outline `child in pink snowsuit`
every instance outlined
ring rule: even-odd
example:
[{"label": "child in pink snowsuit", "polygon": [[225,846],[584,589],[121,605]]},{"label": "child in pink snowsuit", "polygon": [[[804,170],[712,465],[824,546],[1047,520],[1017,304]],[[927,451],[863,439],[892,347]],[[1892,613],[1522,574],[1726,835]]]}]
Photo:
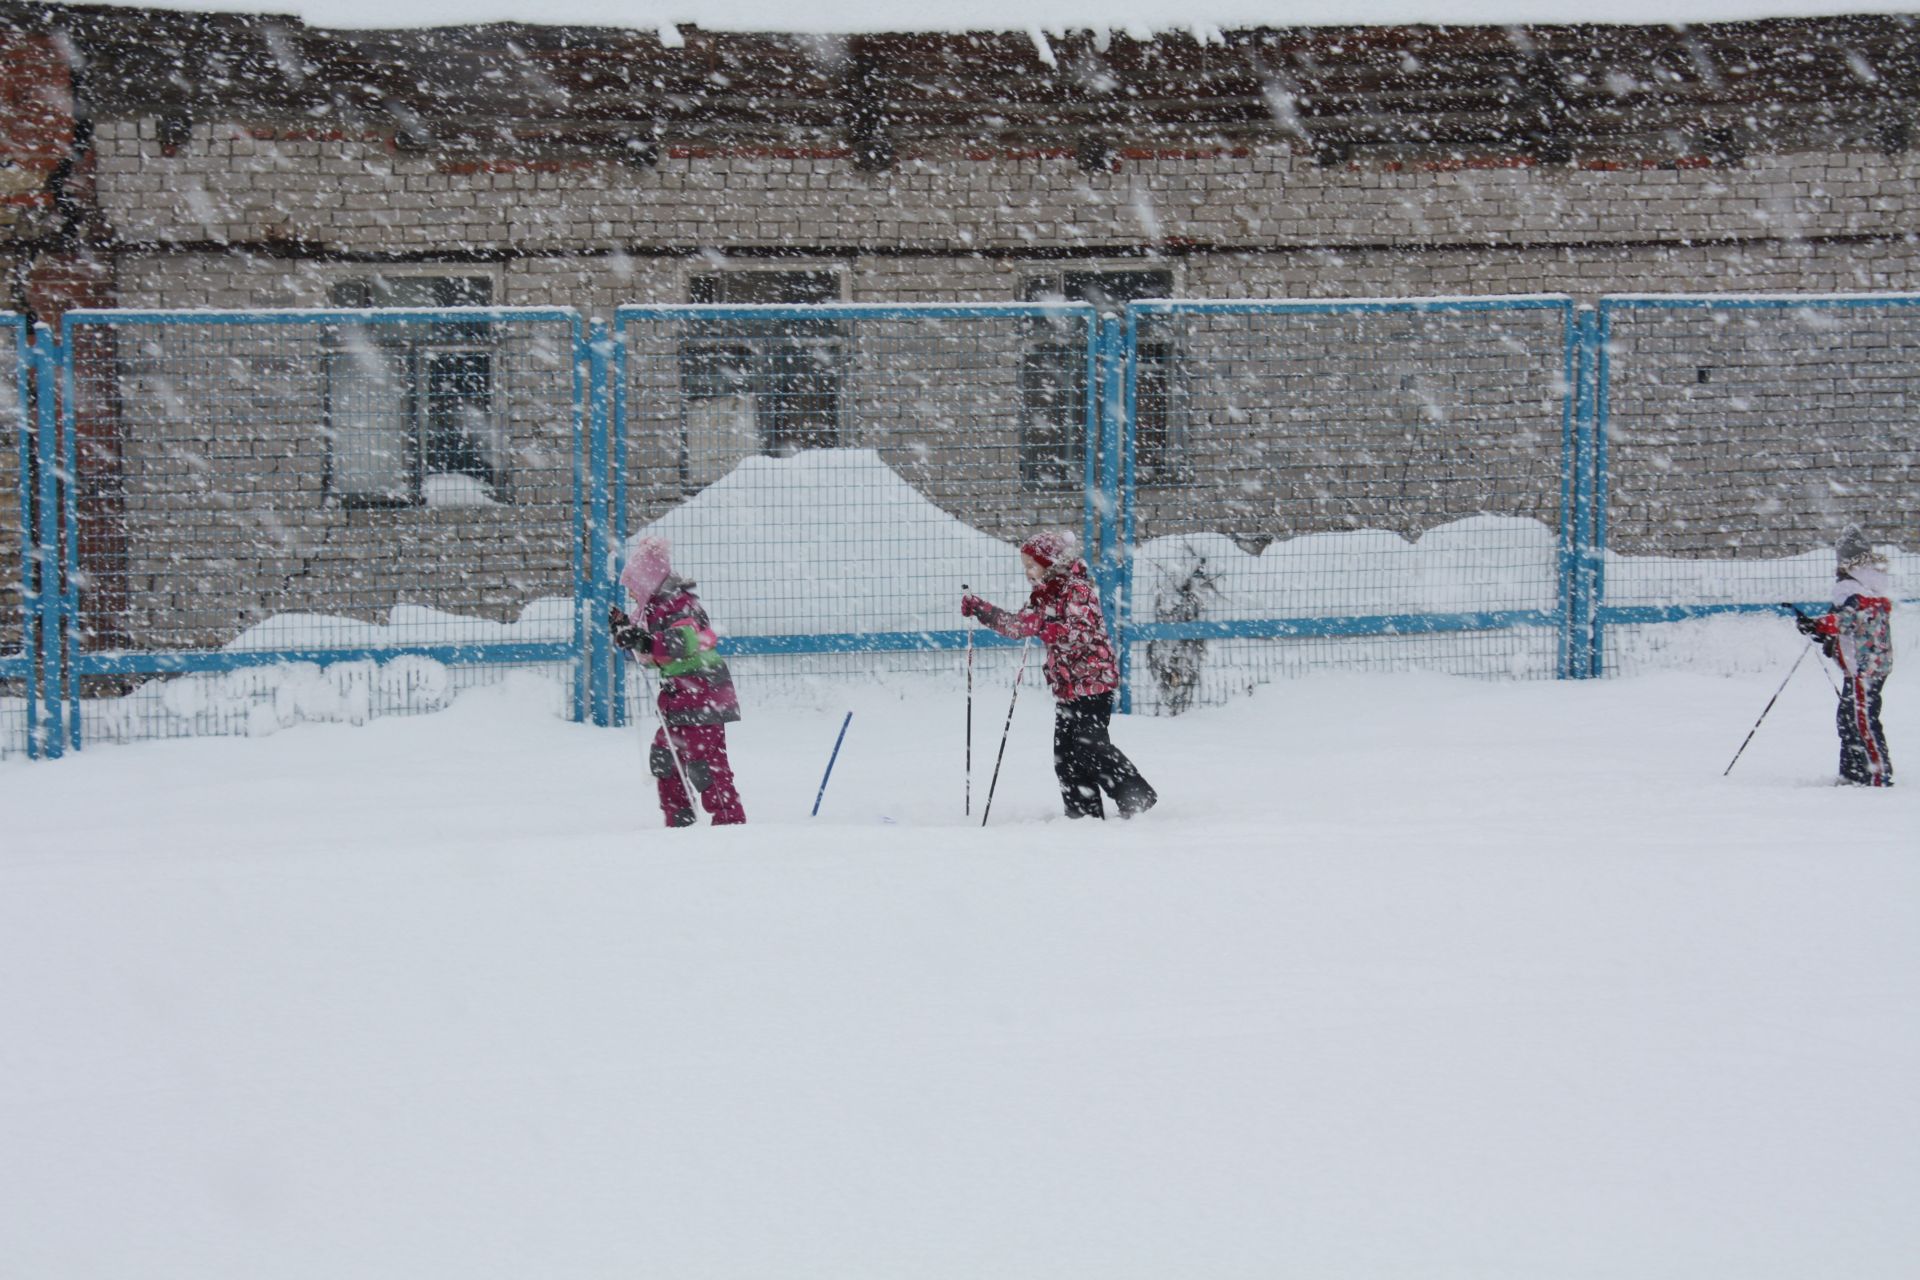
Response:
[{"label": "child in pink snowsuit", "polygon": [[1033,536],[1020,548],[1027,575],[1034,588],[1025,607],[1016,612],[1003,609],[973,595],[963,595],[960,611],[1008,638],[1041,638],[1046,650],[1045,672],[1056,700],[1054,767],[1066,814],[1071,818],[1104,818],[1103,793],[1112,798],[1121,817],[1130,818],[1154,806],[1158,796],[1129,758],[1109,738],[1109,726],[1119,675],[1098,599],[1085,564],[1076,554],[1077,540],[1070,532],[1046,531]]},{"label": "child in pink snowsuit", "polygon": [[613,642],[658,671],[657,705],[662,723],[649,752],[649,766],[658,783],[659,800],[667,827],[692,826],[697,819],[687,785],[690,781],[715,825],[744,823],[745,817],[727,754],[724,725],[740,718],[738,701],[726,663],[716,652],[717,638],[689,580],[672,573],[667,540],[653,537],[641,539],[619,577],[637,608],[630,614],[613,605],[608,614]]}]

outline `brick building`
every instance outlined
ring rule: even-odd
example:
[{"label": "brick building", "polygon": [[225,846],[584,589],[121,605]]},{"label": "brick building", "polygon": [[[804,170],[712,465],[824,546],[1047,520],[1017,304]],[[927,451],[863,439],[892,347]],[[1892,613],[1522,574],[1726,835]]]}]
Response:
[{"label": "brick building", "polygon": [[[1471,294],[1913,289],[1920,286],[1920,157],[1909,147],[1920,84],[1920,27],[1902,17],[1808,19],[1687,28],[1582,27],[1259,30],[1198,37],[911,35],[830,38],[509,27],[374,33],[314,30],[288,19],[5,4],[9,101],[44,104],[6,135],[13,307],[44,315],[72,297],[126,307],[563,306],[602,316],[622,304],[1396,297]],[[531,493],[558,503],[558,472],[505,462],[561,448],[561,423],[512,414],[491,444],[448,434],[422,409],[405,473],[299,434],[272,406],[329,394],[320,347],[253,385],[261,432],[241,536],[218,546],[219,478],[181,480],[180,456],[203,446],[192,416],[153,394],[109,396],[82,421],[84,478],[102,607],[150,643],[210,643],[265,615],[345,600],[370,614],[397,597],[472,605],[475,574],[447,589],[445,565],[501,564],[478,590],[493,614],[565,585],[565,547],[528,527]],[[683,408],[633,449],[633,517],[653,517],[751,452],[866,444],[968,521],[1002,535],[1077,511],[1064,462],[1072,400],[1029,335],[1013,335],[971,386],[985,409],[1022,425],[1018,447],[929,466],[940,442],[870,395],[854,423],[840,382],[780,353],[835,339],[788,331],[775,345],[672,356]],[[1329,406],[1365,402],[1392,422],[1431,395],[1418,368],[1381,370],[1375,351],[1328,330],[1323,363],[1260,461],[1249,461],[1235,416],[1161,383],[1143,412],[1142,531],[1224,530],[1246,545],[1325,528],[1419,526],[1494,507],[1475,475],[1504,467],[1495,444],[1417,464],[1441,496],[1409,516],[1394,484],[1356,484],[1328,500],[1309,427]],[[1771,555],[1812,544],[1826,511],[1780,530],[1760,517],[1666,520],[1669,494],[1646,493],[1625,550]],[[421,404],[489,403],[494,367],[471,334],[442,333],[388,362],[421,382]],[[1489,390],[1451,420],[1470,439],[1478,420],[1542,412],[1561,388],[1535,355],[1491,351],[1472,368]],[[123,346],[100,356],[149,389],[187,377],[164,352],[130,373]],[[1884,469],[1911,464],[1910,425],[1857,442]],[[237,573],[254,587],[197,619],[194,602]],[[517,354],[529,383],[564,375],[537,342]],[[1507,512],[1552,520],[1553,485],[1538,485]],[[202,528],[204,569],[179,572],[181,528]],[[1166,367],[1206,356],[1192,330],[1165,340]],[[512,470],[515,500],[436,504],[448,481],[502,500]],[[243,573],[268,525],[276,553]]]}]

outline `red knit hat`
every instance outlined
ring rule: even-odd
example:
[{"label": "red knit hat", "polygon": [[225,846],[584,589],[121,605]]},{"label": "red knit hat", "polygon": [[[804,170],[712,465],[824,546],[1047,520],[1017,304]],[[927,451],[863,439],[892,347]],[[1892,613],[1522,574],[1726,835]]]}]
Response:
[{"label": "red knit hat", "polygon": [[1047,530],[1033,535],[1020,548],[1022,553],[1030,557],[1044,568],[1052,568],[1056,563],[1072,560],[1077,553],[1078,538],[1071,532],[1064,530]]}]

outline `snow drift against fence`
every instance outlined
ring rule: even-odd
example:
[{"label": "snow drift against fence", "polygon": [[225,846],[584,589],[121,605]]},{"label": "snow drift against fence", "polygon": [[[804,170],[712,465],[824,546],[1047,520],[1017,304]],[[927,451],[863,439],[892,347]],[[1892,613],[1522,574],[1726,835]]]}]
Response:
[{"label": "snow drift against fence", "polygon": [[[944,631],[959,629],[960,583],[1009,604],[1026,597],[1016,546],[976,529],[927,499],[871,449],[810,450],[787,458],[755,457],[637,533],[669,536],[677,569],[695,579],[722,635],[748,636]],[[1435,527],[1412,541],[1385,530],[1317,533],[1275,541],[1254,554],[1218,532],[1149,539],[1135,553],[1135,619],[1153,621],[1157,596],[1202,558],[1216,586],[1199,598],[1199,621],[1532,610],[1550,613],[1558,606],[1558,532],[1535,520],[1481,514]],[[156,715],[176,721],[176,731],[267,733],[305,720],[361,722],[375,713],[434,711],[479,674],[415,654],[379,662],[291,663],[157,681],[124,698],[87,700],[93,731],[112,739]],[[226,649],[248,653],[569,640],[574,603],[563,597],[532,600],[511,623],[459,615],[410,604],[395,606],[384,623],[312,614],[281,614],[244,631]],[[1710,606],[1825,600],[1832,580],[1832,552],[1816,549],[1785,559],[1690,561],[1607,555],[1608,603]],[[1767,621],[1721,619],[1610,630],[1613,669],[1683,666],[1696,670],[1754,671],[1773,661]],[[1920,555],[1895,552],[1896,583],[1920,582]]]}]

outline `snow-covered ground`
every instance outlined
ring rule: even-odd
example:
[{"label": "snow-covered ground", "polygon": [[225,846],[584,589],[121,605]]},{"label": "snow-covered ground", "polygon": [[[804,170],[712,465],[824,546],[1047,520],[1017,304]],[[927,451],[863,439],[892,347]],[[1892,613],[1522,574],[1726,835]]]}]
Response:
[{"label": "snow-covered ground", "polygon": [[[1125,718],[1115,731],[1165,796],[1137,823],[1069,824],[1053,817],[1044,693],[1023,692],[989,830],[962,820],[962,706],[952,685],[818,686],[817,706],[755,704],[733,735],[751,826],[671,832],[656,828],[638,736],[561,722],[553,688],[528,676],[461,694],[445,712],[242,737],[107,747],[54,763],[0,765],[0,1276],[158,1280],[991,1277],[1570,1280],[1909,1280],[1920,1243],[1920,773],[1892,791],[1833,789],[1832,695],[1808,663],[1727,779],[1721,772],[1785,670],[1756,676],[1667,673],[1589,683],[1503,683],[1433,675],[1308,677],[1178,719]],[[1886,709],[1896,760],[1920,761],[1920,698],[1896,671]],[[1007,698],[1001,675],[976,706],[976,815]],[[820,818],[806,816],[843,710],[856,712]]]}]

